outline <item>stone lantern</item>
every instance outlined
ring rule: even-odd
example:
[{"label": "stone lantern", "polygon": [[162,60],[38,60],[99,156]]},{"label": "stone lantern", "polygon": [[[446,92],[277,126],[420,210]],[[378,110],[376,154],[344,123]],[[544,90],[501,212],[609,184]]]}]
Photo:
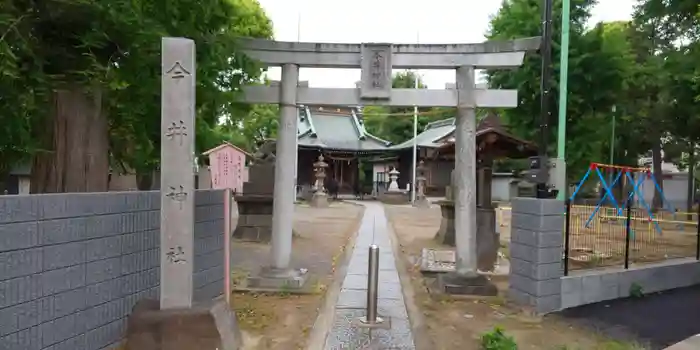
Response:
[{"label": "stone lantern", "polygon": [[390,182],[388,189],[388,191],[394,192],[399,191],[401,191],[397,182],[400,172],[394,168],[387,174],[389,174]]},{"label": "stone lantern", "polygon": [[426,208],[430,207],[430,203],[427,198],[425,194],[425,190],[426,180],[425,173],[426,169],[423,160],[421,160],[416,168],[416,193],[414,205],[416,207],[422,208]]},{"label": "stone lantern", "polygon": [[318,161],[313,164],[314,169],[315,181],[313,188],[314,192],[311,201],[311,207],[328,207],[329,203],[327,195],[325,190],[324,183],[326,176],[326,169],[328,165],[324,160],[324,156],[319,155]]}]

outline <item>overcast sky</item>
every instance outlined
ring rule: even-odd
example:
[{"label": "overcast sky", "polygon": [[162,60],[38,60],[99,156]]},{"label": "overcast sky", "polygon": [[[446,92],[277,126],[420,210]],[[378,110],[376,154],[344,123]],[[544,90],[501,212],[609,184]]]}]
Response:
[{"label": "overcast sky", "polygon": [[[274,24],[275,40],[287,41],[354,43],[370,42],[413,43],[467,43],[482,42],[491,16],[495,14],[500,6],[501,0],[301,0],[258,0]],[[307,80],[312,87],[354,87],[360,76],[359,70],[301,68],[300,80]],[[591,23],[630,19],[634,0],[599,0],[599,5],[594,9]],[[426,71],[419,72],[429,88],[441,89],[449,82],[454,82],[454,71]],[[270,79],[279,80],[279,68],[271,68],[269,74]]]}]

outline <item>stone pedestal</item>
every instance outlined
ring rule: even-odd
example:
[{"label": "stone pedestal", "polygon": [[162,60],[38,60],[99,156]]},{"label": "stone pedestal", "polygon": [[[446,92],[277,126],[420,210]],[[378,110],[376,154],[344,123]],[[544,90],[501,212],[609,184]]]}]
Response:
[{"label": "stone pedestal", "polygon": [[391,191],[386,191],[378,195],[377,199],[381,202],[385,204],[397,205],[406,204],[410,204],[410,198],[407,191],[399,190],[395,190]]},{"label": "stone pedestal", "polygon": [[243,193],[239,195],[234,196],[238,210],[238,222],[233,234],[234,238],[249,241],[267,243],[271,241],[272,233],[272,224],[274,197],[273,198],[274,184],[274,164],[260,161],[249,168],[249,181],[243,184]]},{"label": "stone pedestal", "polygon": [[218,299],[207,303],[197,304],[190,308],[160,310],[159,301],[155,300],[142,300],[137,303],[128,319],[126,346],[126,350],[239,350],[242,345],[242,339],[235,314],[223,299]]},{"label": "stone pedestal", "polygon": [[273,197],[270,195],[244,195],[234,196],[238,209],[239,216],[236,228],[233,233],[233,237],[241,240],[265,243],[270,243],[272,232]]},{"label": "stone pedestal", "polygon": [[310,204],[312,207],[321,208],[329,207],[330,203],[327,195],[323,192],[318,192],[318,191],[312,195],[311,199]]},{"label": "stone pedestal", "polygon": [[[493,271],[498,258],[499,238],[495,228],[495,210],[490,208],[477,208],[477,235],[476,239],[477,247],[477,268],[481,271]],[[455,246],[455,230],[454,217],[455,213],[454,202],[445,200],[437,202],[441,209],[441,224],[435,238],[439,243],[451,246]]]},{"label": "stone pedestal", "polygon": [[276,269],[269,267],[263,267],[257,275],[248,277],[246,287],[251,289],[279,291],[292,290],[299,290],[305,287],[306,282],[308,278],[308,269]]},{"label": "stone pedestal", "polygon": [[460,295],[490,296],[494,296],[498,295],[497,287],[485,276],[481,275],[467,276],[463,276],[453,272],[453,273],[442,274],[438,276],[437,283],[441,291],[447,294]]}]

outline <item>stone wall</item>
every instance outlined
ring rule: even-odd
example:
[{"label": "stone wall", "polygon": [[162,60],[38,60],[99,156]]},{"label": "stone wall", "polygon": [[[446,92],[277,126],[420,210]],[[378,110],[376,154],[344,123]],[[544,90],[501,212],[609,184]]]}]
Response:
[{"label": "stone wall", "polygon": [[700,284],[700,262],[691,257],[686,259],[675,259],[653,264],[631,267],[627,270],[619,267],[587,271],[577,271],[568,276],[562,278],[561,291],[561,305],[562,309],[614,299],[630,297],[635,284],[639,286],[642,293],[652,293]]},{"label": "stone wall", "polygon": [[565,222],[565,209],[564,202],[550,199],[516,198],[512,202],[511,222],[510,267],[510,287],[509,294],[511,298],[520,304],[532,307],[539,313],[545,313],[557,310],[561,307],[561,278],[563,274],[562,256],[563,246],[563,233]]},{"label": "stone wall", "polygon": [[[113,347],[120,342],[124,333],[126,317],[137,300],[144,298],[157,298],[159,294],[159,245],[160,201],[159,192],[136,192],[0,196],[0,349],[17,350],[50,349],[100,349]],[[223,266],[223,194],[219,191],[199,191],[196,195],[195,256],[195,297],[200,300],[218,295],[222,292]]]}]

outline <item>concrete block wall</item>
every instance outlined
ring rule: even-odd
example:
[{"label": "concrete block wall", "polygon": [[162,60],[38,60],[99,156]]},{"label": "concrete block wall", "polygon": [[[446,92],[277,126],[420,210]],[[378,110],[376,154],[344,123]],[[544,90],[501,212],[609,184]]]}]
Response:
[{"label": "concrete block wall", "polygon": [[561,309],[561,278],[563,274],[562,256],[563,248],[563,236],[565,221],[565,207],[563,202],[551,199],[517,198],[512,202],[511,225],[509,297],[519,304],[532,307],[537,313],[546,313]]},{"label": "concrete block wall", "polygon": [[585,271],[578,271],[568,276],[562,278],[561,292],[562,296],[562,309],[614,299],[630,297],[632,286],[636,284],[641,287],[643,293],[651,293],[700,284],[700,262],[692,258],[670,260],[658,263],[633,266],[626,270],[619,267],[605,269]]},{"label": "concrete block wall", "polygon": [[[158,192],[113,192],[103,193],[0,196],[0,349],[16,350],[107,349],[119,344],[124,333],[126,318],[134,304],[142,298],[157,298],[159,294],[159,249],[160,197]],[[223,258],[221,244],[223,225],[223,195],[221,191],[207,190],[196,193],[195,260],[195,299],[202,299],[220,294],[224,286],[218,283],[223,277]]]},{"label": "concrete block wall", "polygon": [[223,290],[224,270],[224,239],[223,235],[224,229],[224,192],[219,190],[199,190],[195,198],[195,223],[193,281],[194,287],[194,301],[200,301],[212,299],[222,294]]}]

